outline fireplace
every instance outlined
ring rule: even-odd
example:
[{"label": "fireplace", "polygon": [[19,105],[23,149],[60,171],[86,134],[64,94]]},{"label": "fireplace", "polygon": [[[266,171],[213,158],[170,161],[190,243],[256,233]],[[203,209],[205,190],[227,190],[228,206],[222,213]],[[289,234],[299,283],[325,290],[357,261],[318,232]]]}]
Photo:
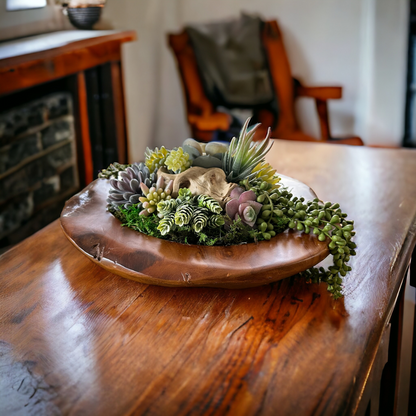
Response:
[{"label": "fireplace", "polygon": [[79,190],[78,173],[76,159],[74,122],[72,98],[70,94],[57,92],[0,113],[0,247],[12,245],[57,218],[65,200]]},{"label": "fireplace", "polygon": [[66,200],[84,186],[96,178],[98,171],[117,160],[123,163],[127,162],[127,143],[121,70],[121,43],[135,39],[135,32],[109,31],[63,31],[2,43],[0,47],[0,249],[15,244],[59,217]]}]

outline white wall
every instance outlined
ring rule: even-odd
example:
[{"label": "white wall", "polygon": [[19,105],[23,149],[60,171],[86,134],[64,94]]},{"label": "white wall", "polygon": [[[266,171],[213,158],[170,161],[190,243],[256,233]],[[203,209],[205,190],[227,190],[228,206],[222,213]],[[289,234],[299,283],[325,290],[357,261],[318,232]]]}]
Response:
[{"label": "white wall", "polygon": [[61,7],[54,5],[53,1],[49,0],[47,6],[42,8],[25,10],[11,11],[6,11],[6,6],[7,0],[0,0],[0,40],[15,38],[34,34],[43,33],[60,30],[70,27],[70,24],[66,22],[67,20],[62,14]]},{"label": "white wall", "polygon": [[120,29],[124,28],[137,30],[138,42],[123,45],[123,57],[129,138],[130,161],[138,161],[142,159],[146,146],[154,146],[164,144],[172,147],[181,143],[188,133],[185,118],[178,75],[172,58],[166,44],[166,31],[175,30],[179,27],[177,16],[176,0],[110,0],[105,7],[101,23],[101,27]]},{"label": "white wall", "polygon": [[[172,147],[181,143],[188,133],[185,117],[182,93],[173,58],[167,47],[165,36],[167,32],[178,30],[189,22],[200,22],[238,15],[241,10],[260,13],[265,19],[277,18],[282,29],[293,74],[309,85],[342,85],[344,89],[344,99],[330,102],[331,125],[334,136],[354,134],[361,135],[366,144],[391,146],[400,145],[403,135],[404,87],[405,83],[408,0],[256,0],[140,0],[109,0],[104,11],[104,23],[115,28],[136,29],[139,37],[138,42],[126,45],[124,50],[131,160],[140,160],[145,147],[165,144]],[[313,100],[301,99],[296,106],[302,130],[315,136],[320,135]]]},{"label": "white wall", "polygon": [[392,146],[396,145],[400,146],[404,133],[404,119],[405,97],[407,41],[409,0],[366,0],[366,8],[362,21],[363,27],[362,68],[360,81],[362,89],[358,98],[356,110],[358,125],[358,133],[363,136],[368,144]]}]

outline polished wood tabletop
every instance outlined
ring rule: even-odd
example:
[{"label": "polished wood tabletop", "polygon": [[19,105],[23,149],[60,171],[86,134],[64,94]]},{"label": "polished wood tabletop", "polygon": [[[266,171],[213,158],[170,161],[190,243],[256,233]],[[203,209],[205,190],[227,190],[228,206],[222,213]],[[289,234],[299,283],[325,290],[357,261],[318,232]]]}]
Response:
[{"label": "polished wood tabletop", "polygon": [[355,219],[357,254],[350,262],[353,269],[345,279],[345,297],[334,302],[324,285],[308,284],[297,276],[259,287],[246,289],[197,288],[170,288],[142,284],[110,273],[92,262],[72,245],[64,235],[57,220],[0,257],[0,414],[155,415],[339,415],[359,414],[403,279],[416,240],[416,151],[400,149],[377,149],[337,145],[276,141],[268,159],[281,173],[295,178],[311,186],[322,199],[340,203],[351,219]]}]

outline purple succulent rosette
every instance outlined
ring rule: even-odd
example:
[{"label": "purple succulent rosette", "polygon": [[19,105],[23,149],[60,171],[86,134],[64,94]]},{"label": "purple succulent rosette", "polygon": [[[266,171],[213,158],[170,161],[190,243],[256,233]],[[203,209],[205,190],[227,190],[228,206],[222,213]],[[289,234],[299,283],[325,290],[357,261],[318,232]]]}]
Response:
[{"label": "purple succulent rosette", "polygon": [[254,227],[257,217],[261,209],[262,204],[257,202],[257,198],[256,193],[250,190],[245,192],[242,187],[238,187],[233,189],[230,195],[231,200],[227,203],[225,207],[226,213],[232,220],[238,220],[240,217],[241,221],[251,227]]}]

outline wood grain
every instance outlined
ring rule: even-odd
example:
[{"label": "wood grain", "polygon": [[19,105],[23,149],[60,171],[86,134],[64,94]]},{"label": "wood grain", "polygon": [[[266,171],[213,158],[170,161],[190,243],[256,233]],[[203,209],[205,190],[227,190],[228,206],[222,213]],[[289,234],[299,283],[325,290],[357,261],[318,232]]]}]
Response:
[{"label": "wood grain", "polygon": [[[292,231],[281,233],[269,241],[224,247],[193,246],[175,243],[151,237],[121,226],[120,221],[106,211],[106,201],[110,188],[109,181],[98,179],[67,202],[61,216],[61,225],[66,236],[83,254],[108,271],[143,283],[167,286],[195,286],[233,288],[247,288],[271,283],[293,275],[314,266],[329,255],[328,242],[319,242],[316,236]],[[317,196],[309,187],[293,179],[287,178],[284,184],[292,189],[294,195],[303,196],[309,201]]]},{"label": "wood grain", "polygon": [[203,415],[356,415],[364,391],[368,389],[376,358],[415,242],[416,228],[416,152],[411,150],[377,149],[320,144],[277,141],[268,157],[278,171],[308,183],[323,200],[337,201],[356,223],[358,254],[351,262],[354,271],[345,278],[345,298],[333,302],[324,285],[307,284],[297,276],[257,288],[235,290],[216,288],[174,288],[151,286],[119,277],[95,265],[66,239],[57,221],[0,257],[0,414]]}]

